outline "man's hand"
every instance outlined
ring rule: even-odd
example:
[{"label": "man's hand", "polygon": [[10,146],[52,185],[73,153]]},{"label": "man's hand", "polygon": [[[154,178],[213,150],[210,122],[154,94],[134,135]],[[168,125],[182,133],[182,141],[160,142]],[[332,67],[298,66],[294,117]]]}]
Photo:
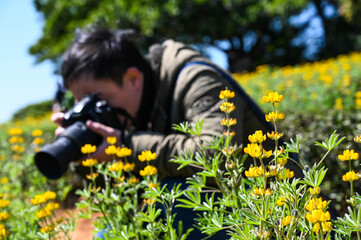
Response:
[{"label": "man's hand", "polygon": [[91,157],[96,159],[101,162],[102,161],[109,161],[113,160],[113,157],[105,154],[105,150],[109,145],[107,142],[107,137],[113,136],[112,137],[117,137],[117,144],[119,145],[120,143],[121,131],[105,125],[98,122],[94,122],[94,121],[89,120],[86,122],[86,126],[92,131],[102,136],[103,136],[103,140],[101,144],[97,147],[97,151],[91,155]]},{"label": "man's hand", "polygon": [[57,113],[53,113],[51,117],[51,121],[57,124],[58,126],[58,127],[55,131],[55,135],[57,136],[64,132],[65,130],[66,129],[61,126],[61,123],[64,119],[64,115],[66,115],[62,112],[55,112]]}]

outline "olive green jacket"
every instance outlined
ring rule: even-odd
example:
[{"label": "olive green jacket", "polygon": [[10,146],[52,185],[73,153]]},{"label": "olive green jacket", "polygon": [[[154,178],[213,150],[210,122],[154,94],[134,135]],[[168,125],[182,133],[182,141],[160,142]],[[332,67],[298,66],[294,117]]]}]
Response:
[{"label": "olive green jacket", "polygon": [[[168,161],[176,155],[185,150],[195,151],[194,139],[186,135],[173,130],[171,125],[185,122],[194,123],[201,119],[204,120],[201,137],[204,142],[211,141],[215,135],[222,135],[226,128],[219,123],[226,116],[219,108],[222,102],[219,98],[220,91],[227,88],[233,90],[232,85],[211,67],[197,64],[186,67],[180,72],[181,68],[187,63],[194,61],[200,61],[215,64],[189,46],[172,40],[167,40],[160,46],[153,47],[150,51],[150,61],[156,76],[154,81],[155,99],[153,106],[146,106],[152,109],[147,131],[136,131],[128,134],[127,144],[133,151],[133,160],[136,164],[136,172],[143,168],[146,164],[137,160],[137,156],[144,150],[149,150],[157,153],[157,159],[149,163],[158,168],[159,177],[181,178],[188,177],[200,170],[190,166],[177,171],[179,165]],[[231,117],[237,119],[237,124],[231,128],[236,132],[234,143],[247,146],[248,136],[258,130],[263,130],[264,134],[269,131],[261,120],[256,117],[240,95],[236,91],[236,97],[230,100],[236,105],[235,111],[231,113]]]}]

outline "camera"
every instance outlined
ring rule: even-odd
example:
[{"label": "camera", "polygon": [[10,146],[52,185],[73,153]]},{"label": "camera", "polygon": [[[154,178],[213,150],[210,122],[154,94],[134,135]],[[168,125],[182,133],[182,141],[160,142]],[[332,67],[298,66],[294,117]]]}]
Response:
[{"label": "camera", "polygon": [[48,178],[51,179],[56,179],[61,177],[68,168],[70,162],[80,159],[85,155],[81,153],[81,147],[86,144],[90,144],[98,146],[104,137],[90,130],[86,126],[86,120],[92,120],[114,128],[121,129],[121,124],[118,118],[119,109],[113,108],[106,103],[106,101],[99,99],[92,95],[87,95],[80,101],[69,111],[65,113],[63,121],[61,125],[66,128],[64,132],[58,136],[54,142],[43,147],[40,151],[35,154],[35,163],[40,172]]}]

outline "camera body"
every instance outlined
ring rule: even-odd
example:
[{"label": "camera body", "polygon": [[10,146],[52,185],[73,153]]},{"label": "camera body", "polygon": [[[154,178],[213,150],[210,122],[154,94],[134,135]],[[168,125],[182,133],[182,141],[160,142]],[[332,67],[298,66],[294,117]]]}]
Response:
[{"label": "camera body", "polygon": [[65,113],[63,121],[61,125],[66,128],[64,132],[58,136],[52,144],[45,145],[35,156],[35,163],[39,170],[49,179],[56,179],[62,176],[67,169],[70,162],[81,159],[84,156],[81,152],[81,147],[86,144],[99,145],[103,139],[103,137],[90,130],[86,126],[86,121],[89,120],[95,121],[114,128],[121,129],[121,125],[118,116],[118,109],[110,107],[104,100],[101,100],[92,95],[87,95],[69,111]]}]

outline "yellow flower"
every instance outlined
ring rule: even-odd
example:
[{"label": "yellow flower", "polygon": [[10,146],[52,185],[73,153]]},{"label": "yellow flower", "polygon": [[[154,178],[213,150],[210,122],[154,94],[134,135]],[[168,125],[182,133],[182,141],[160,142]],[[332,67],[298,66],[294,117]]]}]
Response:
[{"label": "yellow flower", "polygon": [[317,188],[311,188],[309,189],[310,193],[310,194],[317,195],[321,192],[321,188],[319,187],[315,187]]},{"label": "yellow flower", "polygon": [[95,180],[99,175],[99,173],[95,172],[97,173],[91,173],[86,175],[86,178],[90,180]]},{"label": "yellow flower", "polygon": [[115,145],[111,145],[109,146],[105,149],[105,153],[108,155],[115,155],[117,152],[117,147]]},{"label": "yellow flower", "polygon": [[332,230],[332,223],[330,222],[323,222],[321,223],[322,229],[324,232],[328,232]]},{"label": "yellow flower", "polygon": [[157,183],[150,182],[148,186],[150,189],[155,188],[159,186],[159,184]]},{"label": "yellow flower", "polygon": [[280,113],[277,111],[275,112],[271,112],[265,115],[265,118],[267,122],[275,121],[284,119],[285,118],[285,114],[284,113]]},{"label": "yellow flower", "polygon": [[233,103],[229,102],[223,102],[221,106],[220,105],[220,109],[222,112],[229,113],[233,112],[235,109],[235,105]]},{"label": "yellow flower", "polygon": [[144,203],[150,205],[150,204],[154,204],[155,202],[155,200],[153,199],[144,199],[144,201],[143,199]]},{"label": "yellow flower", "polygon": [[311,212],[314,210],[325,210],[327,206],[327,201],[322,201],[322,200],[321,196],[320,198],[312,198],[309,202],[306,207],[307,210]]},{"label": "yellow flower", "polygon": [[85,167],[91,167],[97,164],[98,164],[98,163],[97,159],[90,158],[88,159],[87,159],[83,161],[82,160],[82,165]]},{"label": "yellow flower", "polygon": [[36,129],[32,131],[32,136],[34,137],[38,137],[42,135],[43,135],[43,131],[40,129]]},{"label": "yellow flower", "polygon": [[267,196],[274,194],[273,193],[273,191],[272,190],[268,188],[269,189],[260,188],[256,188],[256,186],[253,190],[253,193],[250,194],[254,195]]},{"label": "yellow flower", "polygon": [[269,138],[273,140],[277,140],[281,138],[284,134],[282,133],[280,133],[272,131],[271,133],[267,132],[268,139]]},{"label": "yellow flower", "polygon": [[341,161],[356,160],[359,158],[359,154],[353,150],[346,149],[348,150],[344,150],[342,155],[338,155],[338,157]]},{"label": "yellow flower", "polygon": [[135,177],[133,177],[129,179],[128,182],[130,184],[134,184],[139,183],[139,179]]},{"label": "yellow flower", "polygon": [[42,233],[48,233],[53,231],[55,227],[55,225],[53,224],[49,225],[46,226],[41,228],[40,231]]},{"label": "yellow flower", "polygon": [[245,173],[246,177],[250,178],[255,177],[263,176],[265,172],[264,168],[262,167],[264,166],[260,166],[258,167],[250,167],[249,170],[245,171]]},{"label": "yellow flower", "polygon": [[135,163],[127,163],[123,166],[123,170],[126,171],[133,171],[135,167]]},{"label": "yellow flower", "polygon": [[2,221],[8,219],[11,215],[7,212],[0,212],[0,221]]},{"label": "yellow flower", "polygon": [[52,215],[53,213],[54,212],[48,209],[42,209],[38,212],[36,212],[36,217],[39,219],[41,219]]},{"label": "yellow flower", "polygon": [[231,118],[227,119],[225,118],[221,120],[220,124],[224,126],[232,126],[237,124],[237,120],[235,118]]},{"label": "yellow flower", "polygon": [[10,130],[9,128],[8,134],[12,136],[16,135],[20,135],[23,134],[23,130],[20,128],[11,128]]},{"label": "yellow flower", "polygon": [[249,135],[248,138],[251,143],[261,143],[266,140],[266,135],[263,135],[263,134],[262,130],[260,130],[256,131],[253,135]]},{"label": "yellow flower", "polygon": [[359,143],[361,143],[361,135],[357,135],[359,136],[354,137],[354,142]]},{"label": "yellow flower", "polygon": [[118,158],[128,157],[132,155],[132,149],[126,148],[128,147],[124,147],[122,148],[118,147],[117,150],[116,154]]},{"label": "yellow flower", "polygon": [[138,156],[139,161],[143,162],[146,161],[150,161],[156,159],[157,156],[156,153],[152,153],[151,151],[142,151],[142,153],[143,154],[139,155]]},{"label": "yellow flower", "polygon": [[107,137],[107,140],[108,144],[115,144],[117,142],[117,138],[114,136],[111,136]]},{"label": "yellow flower", "polygon": [[48,191],[42,194],[35,195],[35,196],[32,200],[31,198],[31,203],[34,205],[36,205],[47,202],[48,200],[52,200],[56,198],[56,193],[51,191]]},{"label": "yellow flower", "polygon": [[292,217],[291,216],[287,216],[283,218],[282,221],[282,226],[286,226],[289,225],[292,219]]},{"label": "yellow flower", "polygon": [[9,179],[6,177],[4,177],[0,179],[0,183],[3,184],[5,184],[9,182]]},{"label": "yellow flower", "polygon": [[231,136],[231,137],[235,136],[236,133],[233,131],[227,131],[229,130],[223,132],[224,137],[225,136]]},{"label": "yellow flower", "polygon": [[0,199],[0,208],[4,208],[9,206],[10,205],[10,201],[8,200]]},{"label": "yellow flower", "polygon": [[283,99],[283,95],[279,95],[278,92],[272,92],[272,91],[268,93],[268,95],[263,96],[262,100],[267,103],[280,103]]},{"label": "yellow flower", "polygon": [[322,210],[318,209],[315,209],[317,210],[313,210],[311,213],[307,213],[306,215],[306,219],[311,223],[321,222],[325,222],[329,220],[330,220],[331,217],[329,212],[328,211],[324,212]]},{"label": "yellow flower", "polygon": [[18,153],[22,153],[25,152],[25,148],[19,145],[13,145],[11,148],[11,150]]},{"label": "yellow flower", "polygon": [[157,174],[158,172],[157,168],[153,166],[149,165],[150,166],[147,166],[143,169],[145,170],[140,170],[140,175],[143,176],[147,176]]},{"label": "yellow flower", "polygon": [[247,146],[248,147],[244,148],[244,152],[252,157],[258,158],[259,157],[262,155],[262,151],[263,147],[255,143],[250,143],[252,144],[247,144]]},{"label": "yellow flower", "polygon": [[124,165],[122,161],[118,161],[120,162],[116,162],[109,166],[109,171],[119,171],[123,170],[123,167]]},{"label": "yellow flower", "polygon": [[24,142],[26,140],[22,137],[18,136],[13,136],[7,141],[11,144],[19,144]]},{"label": "yellow flower", "polygon": [[360,173],[358,172],[359,173],[355,173],[353,170],[346,173],[346,174],[342,176],[343,181],[348,182],[352,182],[359,179],[359,177]]},{"label": "yellow flower", "polygon": [[287,201],[285,197],[283,196],[281,196],[280,199],[277,200],[276,203],[278,206],[283,206],[286,202]]},{"label": "yellow flower", "polygon": [[294,176],[294,171],[290,171],[290,169],[286,169],[282,172],[284,173],[280,173],[279,172],[278,177],[281,181],[282,180],[284,176],[286,179],[293,178]]},{"label": "yellow flower", "polygon": [[81,152],[84,154],[90,154],[95,152],[97,148],[95,145],[87,144],[86,144],[81,148]]},{"label": "yellow flower", "polygon": [[7,230],[6,229],[4,224],[0,224],[0,239],[4,239],[2,238],[5,237],[9,236],[10,232]]},{"label": "yellow flower", "polygon": [[33,144],[38,145],[44,144],[45,143],[45,139],[40,137],[37,137],[33,139]]},{"label": "yellow flower", "polygon": [[50,211],[55,211],[53,210],[59,209],[60,206],[59,203],[51,202],[49,203],[43,208]]},{"label": "yellow flower", "polygon": [[277,158],[277,164],[284,166],[286,165],[288,160],[287,159],[287,158],[280,157],[282,158]]},{"label": "yellow flower", "polygon": [[338,110],[342,110],[343,109],[343,105],[342,98],[338,98],[335,100],[334,109]]},{"label": "yellow flower", "polygon": [[228,99],[233,98],[235,97],[235,93],[234,92],[227,89],[226,90],[222,90],[219,95],[219,98],[222,99]]}]

